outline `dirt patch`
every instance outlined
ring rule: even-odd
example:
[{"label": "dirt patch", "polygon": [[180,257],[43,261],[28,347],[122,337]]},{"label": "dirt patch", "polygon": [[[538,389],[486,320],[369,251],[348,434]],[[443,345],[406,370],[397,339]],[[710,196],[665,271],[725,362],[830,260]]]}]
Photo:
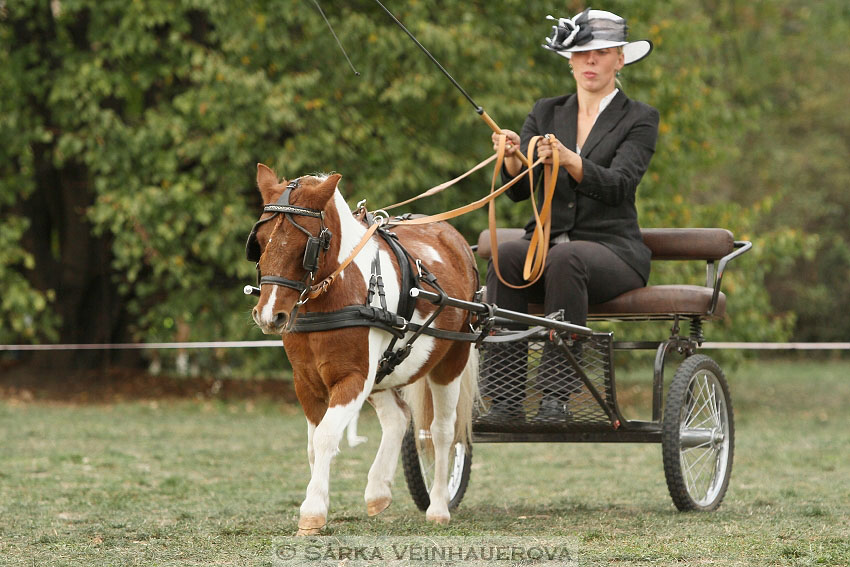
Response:
[{"label": "dirt patch", "polygon": [[23,366],[7,364],[0,368],[0,399],[11,399],[23,402],[36,401],[47,401],[77,403],[110,403],[120,401],[174,398],[211,399],[246,399],[263,397],[290,403],[297,403],[292,382],[287,380],[258,380],[234,378],[186,377],[163,375],[153,375],[143,370],[127,368],[115,368],[97,371],[76,371],[59,376],[55,373],[39,372]]}]

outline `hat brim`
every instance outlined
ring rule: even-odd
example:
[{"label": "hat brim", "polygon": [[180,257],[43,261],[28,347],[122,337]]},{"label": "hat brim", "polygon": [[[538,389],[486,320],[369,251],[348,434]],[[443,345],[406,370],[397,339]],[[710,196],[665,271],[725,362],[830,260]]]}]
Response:
[{"label": "hat brim", "polygon": [[557,51],[558,54],[568,59],[570,58],[573,52],[582,52],[623,46],[624,58],[624,64],[627,65],[640,61],[650,54],[653,48],[653,44],[648,40],[640,40],[632,42],[621,42],[606,40],[593,39],[590,42],[564,50]]}]

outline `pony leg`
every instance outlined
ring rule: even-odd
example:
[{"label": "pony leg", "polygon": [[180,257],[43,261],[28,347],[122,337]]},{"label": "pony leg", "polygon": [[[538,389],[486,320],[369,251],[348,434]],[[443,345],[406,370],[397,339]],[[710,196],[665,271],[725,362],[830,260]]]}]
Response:
[{"label": "pony leg", "polygon": [[429,384],[431,389],[434,409],[434,417],[430,427],[431,436],[434,447],[434,481],[429,495],[430,504],[426,512],[426,520],[444,524],[450,521],[448,487],[448,472],[450,451],[454,442],[457,407],[460,391],[460,380],[456,379],[444,386],[429,380]]},{"label": "pony leg", "polygon": [[367,437],[358,435],[357,429],[358,427],[358,415],[356,415],[348,425],[346,432],[348,446],[353,448],[367,441]]},{"label": "pony leg", "polygon": [[369,516],[374,516],[385,510],[392,502],[391,486],[396,470],[402,442],[410,417],[410,412],[405,403],[395,390],[384,390],[371,393],[369,400],[375,409],[379,419],[382,430],[381,442],[374,461],[368,473],[368,480],[364,496],[367,506],[367,512]]},{"label": "pony leg", "polygon": [[[344,404],[330,406],[313,432],[312,439],[313,461],[311,472],[311,479],[307,487],[305,499],[300,508],[299,528],[296,535],[315,535],[326,523],[329,504],[329,481],[331,461],[339,450],[339,445],[347,425],[360,410],[365,399],[361,383],[361,392],[356,398]],[[332,393],[331,400],[332,405],[334,396]],[[349,382],[348,379],[340,382]]]}]

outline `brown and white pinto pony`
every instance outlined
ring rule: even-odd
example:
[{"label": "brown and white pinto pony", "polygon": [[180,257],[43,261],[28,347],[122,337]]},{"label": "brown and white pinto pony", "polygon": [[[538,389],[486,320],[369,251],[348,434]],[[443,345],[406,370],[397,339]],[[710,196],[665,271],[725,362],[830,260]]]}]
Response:
[{"label": "brown and white pinto pony", "polygon": [[[435,451],[435,474],[426,519],[445,524],[450,518],[447,486],[450,449],[458,442],[468,442],[473,405],[477,396],[477,352],[467,343],[420,336],[413,344],[411,354],[378,385],[374,385],[378,363],[392,337],[388,332],[366,326],[305,333],[286,332],[287,319],[300,295],[298,290],[264,283],[252,315],[265,334],[280,334],[293,371],[295,391],[307,418],[307,453],[312,475],[300,511],[298,535],[315,535],[328,521],[330,465],[347,425],[368,400],[375,409],[383,432],[379,448],[369,472],[364,495],[369,516],[382,512],[391,503],[391,486],[412,410],[415,421],[433,417],[429,427]],[[413,257],[421,260],[449,296],[470,301],[479,284],[472,252],[464,238],[447,223],[418,226],[397,226],[392,229]],[[337,187],[341,175],[302,177],[289,198],[291,205],[324,211],[324,224],[333,232],[329,249],[321,254],[314,280],[319,282],[341,264],[361,240],[368,228],[353,216]],[[400,292],[399,267],[395,256],[381,237],[374,236],[324,293],[302,305],[299,312],[330,312],[349,305],[365,304],[373,257],[379,254],[389,310],[395,312]],[[303,259],[307,235],[286,220],[262,223],[256,235],[262,251],[259,266],[263,276],[277,276],[298,281],[304,277]],[[258,164],[257,183],[265,204],[275,203],[286,186],[269,167]],[[453,331],[468,331],[468,312],[446,307],[432,326]],[[321,219],[298,215],[294,219],[313,235],[319,234]],[[412,322],[423,323],[435,306],[419,301]],[[402,347],[411,333],[396,344]],[[377,293],[372,304],[379,305]],[[398,392],[404,387],[404,400]]]}]

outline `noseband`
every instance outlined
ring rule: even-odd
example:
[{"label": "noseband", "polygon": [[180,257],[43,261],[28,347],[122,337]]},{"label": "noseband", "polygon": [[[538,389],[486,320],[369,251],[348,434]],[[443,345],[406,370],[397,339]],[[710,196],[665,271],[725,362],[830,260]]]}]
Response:
[{"label": "noseband", "polygon": [[[319,256],[321,252],[329,249],[332,232],[324,225],[324,212],[320,210],[292,205],[289,201],[291,192],[300,186],[300,178],[289,183],[281,196],[274,204],[264,205],[263,213],[272,213],[269,217],[259,220],[252,229],[246,245],[246,257],[257,264],[258,288],[265,284],[283,286],[300,292],[300,296],[289,316],[287,327],[291,328],[299,307],[307,302],[309,292],[314,281],[314,274],[318,268]],[[306,275],[300,280],[292,280],[279,276],[262,276],[259,263],[261,256],[257,233],[261,225],[278,217],[278,225],[284,218],[307,236],[307,240],[302,263]],[[297,215],[316,218],[320,219],[321,227],[318,235],[314,236],[305,228],[296,222],[293,217]],[[269,240],[271,242],[275,232],[274,230]],[[280,213],[285,216],[279,218]]]}]

